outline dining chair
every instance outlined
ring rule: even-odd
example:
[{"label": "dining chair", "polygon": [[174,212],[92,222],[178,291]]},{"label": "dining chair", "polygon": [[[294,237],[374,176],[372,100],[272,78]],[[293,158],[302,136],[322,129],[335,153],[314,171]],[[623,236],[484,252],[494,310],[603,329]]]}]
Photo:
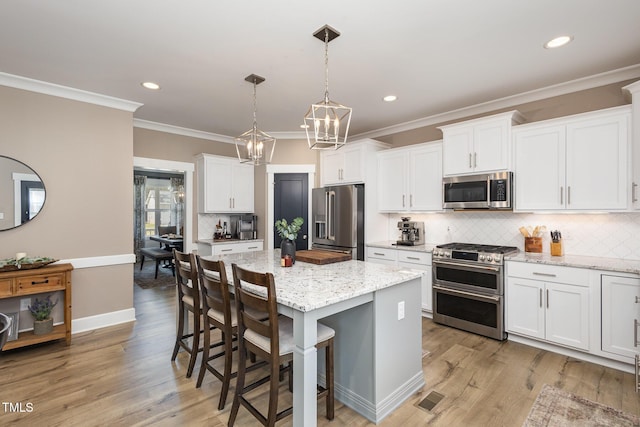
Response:
[{"label": "dining chair", "polygon": [[[181,347],[188,352],[190,356],[186,377],[191,377],[195,365],[197,354],[199,350],[201,327],[200,320],[202,313],[197,268],[194,255],[180,252],[174,249],[173,252],[175,261],[178,305],[178,321],[175,344],[171,360],[175,361],[177,355]],[[191,313],[193,320],[193,332],[189,332],[188,321],[185,322],[186,313]],[[189,344],[189,338],[193,338]]]},{"label": "dining chair", "polygon": [[[292,319],[285,316],[279,316],[277,312],[275,281],[271,273],[261,273],[243,269],[234,263],[232,266],[238,324],[238,349],[239,357],[236,389],[228,423],[228,427],[234,425],[240,405],[244,407],[265,426],[274,426],[276,422],[291,414],[294,408],[289,407],[279,412],[277,411],[279,382],[283,372],[289,370],[289,384],[291,388],[291,363],[293,359],[294,340]],[[318,387],[318,398],[326,398],[326,418],[330,420],[334,419],[334,330],[318,322],[317,327],[317,348],[325,347],[326,387]],[[270,363],[270,374],[245,386],[245,378],[248,350]],[[257,409],[244,395],[267,382],[269,383],[269,393],[268,412],[266,416]],[[266,321],[255,317],[249,310],[250,308],[258,312],[265,312],[269,315]]]}]

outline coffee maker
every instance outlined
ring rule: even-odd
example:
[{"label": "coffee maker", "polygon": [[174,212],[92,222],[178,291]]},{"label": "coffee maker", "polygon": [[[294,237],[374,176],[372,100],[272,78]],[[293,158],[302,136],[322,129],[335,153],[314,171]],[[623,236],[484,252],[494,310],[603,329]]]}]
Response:
[{"label": "coffee maker", "polygon": [[417,245],[421,245],[425,243],[424,228],[424,222],[416,221],[411,221],[411,217],[402,217],[397,225],[399,230],[401,231],[400,240],[397,241],[397,245],[412,246]]},{"label": "coffee maker", "polygon": [[242,215],[233,215],[230,217],[231,223],[231,234],[232,238],[243,240],[251,240],[257,238],[257,216],[252,214],[244,214]]}]

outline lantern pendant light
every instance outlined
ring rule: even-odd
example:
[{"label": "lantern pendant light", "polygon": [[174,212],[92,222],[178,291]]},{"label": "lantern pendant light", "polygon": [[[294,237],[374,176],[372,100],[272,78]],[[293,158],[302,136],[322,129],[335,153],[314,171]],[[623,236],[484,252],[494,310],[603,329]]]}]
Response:
[{"label": "lantern pendant light", "polygon": [[325,92],[323,100],[311,105],[304,118],[304,125],[308,142],[309,148],[314,149],[337,149],[346,144],[351,117],[352,112],[352,108],[344,106],[329,99],[328,43],[341,34],[337,31],[326,24],[312,35],[325,43]]},{"label": "lantern pendant light", "polygon": [[256,86],[265,81],[265,78],[252,74],[243,79],[253,84],[253,100],[254,104],[253,115],[253,124],[252,128],[234,139],[238,158],[241,163],[251,163],[256,166],[271,163],[276,142],[275,138],[257,129],[257,107]]}]

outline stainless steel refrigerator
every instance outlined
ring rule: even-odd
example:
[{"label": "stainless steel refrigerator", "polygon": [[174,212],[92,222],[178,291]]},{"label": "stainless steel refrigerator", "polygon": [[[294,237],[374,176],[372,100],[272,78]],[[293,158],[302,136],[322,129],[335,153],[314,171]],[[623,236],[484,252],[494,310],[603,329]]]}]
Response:
[{"label": "stainless steel refrigerator", "polygon": [[353,259],[364,260],[364,184],[348,185],[312,189],[312,211],[313,227],[312,248],[316,249],[333,250],[347,253],[351,253]]}]

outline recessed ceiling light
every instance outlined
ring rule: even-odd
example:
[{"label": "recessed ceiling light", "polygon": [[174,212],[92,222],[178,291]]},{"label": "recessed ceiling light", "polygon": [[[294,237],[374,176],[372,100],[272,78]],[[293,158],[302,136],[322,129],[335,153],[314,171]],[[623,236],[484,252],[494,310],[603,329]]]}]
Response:
[{"label": "recessed ceiling light", "polygon": [[309,128],[309,125],[305,124],[302,124],[301,123],[300,128],[305,129]]},{"label": "recessed ceiling light", "polygon": [[388,95],[383,98],[383,100],[386,102],[392,102],[396,100],[397,100],[397,96],[393,95]]},{"label": "recessed ceiling light", "polygon": [[141,85],[146,88],[152,90],[159,90],[160,88],[160,87],[157,83],[151,82],[145,82],[141,83]]},{"label": "recessed ceiling light", "polygon": [[544,48],[551,49],[551,48],[555,48],[563,46],[567,44],[573,40],[573,37],[569,36],[560,36],[551,40],[544,44]]}]

